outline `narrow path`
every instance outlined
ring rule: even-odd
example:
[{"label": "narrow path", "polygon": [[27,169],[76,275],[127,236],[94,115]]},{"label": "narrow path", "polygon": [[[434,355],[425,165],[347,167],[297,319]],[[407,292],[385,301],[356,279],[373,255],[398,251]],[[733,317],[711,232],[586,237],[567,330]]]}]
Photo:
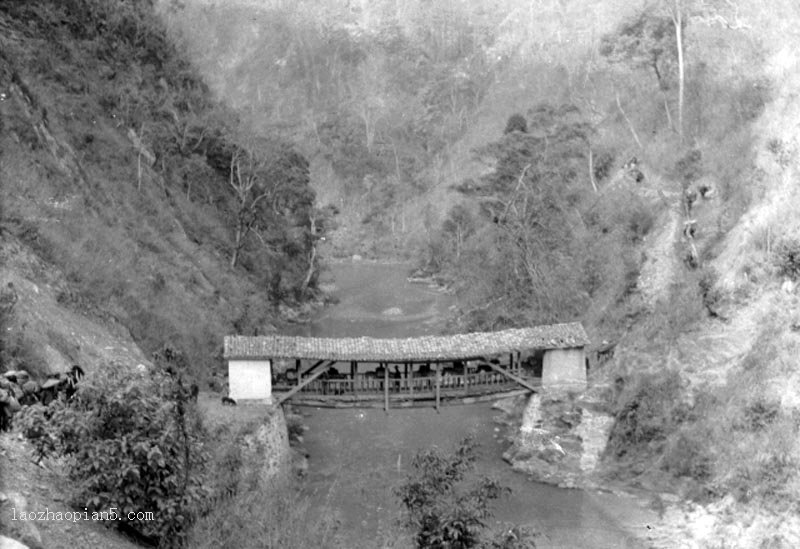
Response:
[{"label": "narrow path", "polygon": [[674,273],[680,266],[675,250],[675,244],[678,237],[681,220],[681,215],[673,208],[669,208],[663,215],[659,230],[647,237],[650,242],[647,253],[647,257],[643,265],[639,276],[638,287],[647,305],[652,308],[657,301],[667,298],[671,281],[674,280]]}]

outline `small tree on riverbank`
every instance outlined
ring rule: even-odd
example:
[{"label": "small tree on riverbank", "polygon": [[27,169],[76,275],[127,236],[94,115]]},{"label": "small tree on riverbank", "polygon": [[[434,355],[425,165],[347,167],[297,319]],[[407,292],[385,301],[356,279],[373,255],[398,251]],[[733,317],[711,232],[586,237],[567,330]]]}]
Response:
[{"label": "small tree on riverbank", "polygon": [[488,519],[493,515],[489,503],[505,493],[510,493],[510,488],[500,485],[498,481],[487,477],[481,477],[470,483],[467,479],[467,474],[474,469],[476,444],[471,438],[463,439],[452,454],[445,454],[435,448],[418,453],[412,460],[413,471],[395,492],[407,509],[406,525],[415,531],[416,547],[428,549],[465,549],[469,548],[526,549],[535,547],[533,533],[522,527],[516,527],[488,538],[485,534]]}]

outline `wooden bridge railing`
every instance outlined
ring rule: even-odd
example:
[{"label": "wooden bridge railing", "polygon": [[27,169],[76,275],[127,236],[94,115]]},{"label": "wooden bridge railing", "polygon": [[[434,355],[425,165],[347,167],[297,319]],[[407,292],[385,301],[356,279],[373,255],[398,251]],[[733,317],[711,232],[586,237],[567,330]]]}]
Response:
[{"label": "wooden bridge railing", "polygon": [[[349,394],[379,394],[384,392],[384,385],[386,381],[382,378],[359,375],[354,379],[315,379],[301,388],[300,392],[326,395]],[[480,372],[467,374],[441,376],[440,389],[444,391],[479,389],[490,389],[512,383],[505,375],[495,372]],[[429,393],[436,389],[436,377],[432,375],[424,377],[388,378],[388,388],[390,393],[397,394]]]}]

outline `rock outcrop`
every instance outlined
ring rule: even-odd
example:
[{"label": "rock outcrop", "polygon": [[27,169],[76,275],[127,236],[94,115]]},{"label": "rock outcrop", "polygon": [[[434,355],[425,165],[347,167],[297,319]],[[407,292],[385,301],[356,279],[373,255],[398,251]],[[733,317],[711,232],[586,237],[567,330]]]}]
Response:
[{"label": "rock outcrop", "polygon": [[518,416],[519,420],[511,421],[512,426],[518,426],[511,437],[512,445],[504,454],[504,459],[510,463],[514,469],[525,473],[538,481],[566,487],[582,487],[592,485],[591,476],[604,449],[614,418],[602,412],[590,402],[568,393],[537,393],[522,401],[516,401],[504,410],[507,416]]},{"label": "rock outcrop", "polygon": [[287,427],[283,411],[279,408],[272,408],[265,417],[262,423],[253,434],[245,435],[243,443],[243,463],[252,464],[264,485],[268,485],[284,477],[289,469],[291,457]]}]

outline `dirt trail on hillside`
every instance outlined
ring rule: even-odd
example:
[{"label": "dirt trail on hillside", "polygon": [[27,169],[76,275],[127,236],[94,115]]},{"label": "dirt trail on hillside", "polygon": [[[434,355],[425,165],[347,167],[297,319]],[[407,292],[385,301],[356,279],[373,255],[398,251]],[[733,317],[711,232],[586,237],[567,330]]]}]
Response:
[{"label": "dirt trail on hillside", "polygon": [[647,252],[647,257],[640,272],[638,286],[644,300],[651,309],[658,300],[667,298],[671,281],[675,279],[675,273],[680,265],[675,253],[675,244],[680,223],[680,215],[671,207],[661,218],[660,228],[647,238],[650,242]]}]

